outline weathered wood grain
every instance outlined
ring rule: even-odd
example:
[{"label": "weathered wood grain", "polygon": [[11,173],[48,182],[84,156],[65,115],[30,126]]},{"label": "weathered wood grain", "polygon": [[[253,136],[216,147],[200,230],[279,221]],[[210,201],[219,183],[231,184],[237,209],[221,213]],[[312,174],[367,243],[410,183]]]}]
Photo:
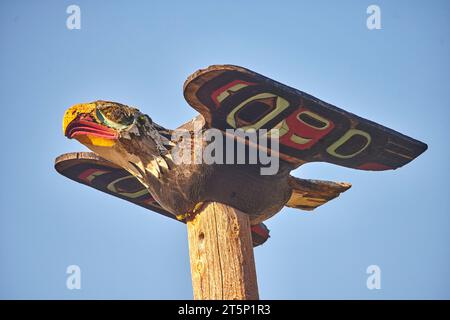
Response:
[{"label": "weathered wood grain", "polygon": [[258,293],[256,273],[249,219],[248,215],[234,208],[215,202],[206,204],[200,213],[192,220],[187,222],[189,243],[190,259],[194,298],[198,300],[216,300],[220,299],[245,300],[255,300],[259,298]]}]

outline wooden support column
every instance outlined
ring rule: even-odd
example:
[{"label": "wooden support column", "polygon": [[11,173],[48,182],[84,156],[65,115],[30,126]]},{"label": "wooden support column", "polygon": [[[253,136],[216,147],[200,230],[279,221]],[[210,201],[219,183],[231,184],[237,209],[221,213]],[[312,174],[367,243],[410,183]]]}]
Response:
[{"label": "wooden support column", "polygon": [[249,217],[241,211],[219,203],[212,202],[206,204],[200,213],[192,220],[187,223],[189,243],[190,261],[194,296],[195,300],[219,299],[255,300],[259,298],[258,293],[256,273]]}]

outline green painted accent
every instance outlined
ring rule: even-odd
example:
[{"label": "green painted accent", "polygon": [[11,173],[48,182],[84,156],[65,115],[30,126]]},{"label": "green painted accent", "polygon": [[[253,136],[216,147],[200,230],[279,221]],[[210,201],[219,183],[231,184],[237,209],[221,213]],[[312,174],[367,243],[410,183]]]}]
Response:
[{"label": "green painted accent", "polygon": [[[371,136],[366,132],[356,129],[349,129],[345,134],[326,149],[326,150],[329,154],[334,156],[338,158],[346,159],[351,158],[362,152],[364,150],[370,145],[371,141]],[[356,152],[352,154],[348,155],[343,155],[336,153],[336,150],[353,136],[357,134],[363,136],[367,139],[367,142],[365,146]]]},{"label": "green painted accent", "polygon": [[117,123],[110,120],[98,109],[96,109],[96,114],[98,119],[104,124],[109,127],[114,129],[121,130],[126,128],[131,124],[126,125]]},{"label": "green painted accent", "polygon": [[257,130],[261,128],[265,124],[275,117],[289,106],[289,102],[281,97],[275,95],[270,93],[261,93],[249,98],[240,104],[229,113],[227,117],[227,121],[232,127],[236,128],[235,115],[238,111],[251,101],[259,99],[277,97],[275,109],[254,124],[242,127],[243,130],[249,129],[253,129]]}]

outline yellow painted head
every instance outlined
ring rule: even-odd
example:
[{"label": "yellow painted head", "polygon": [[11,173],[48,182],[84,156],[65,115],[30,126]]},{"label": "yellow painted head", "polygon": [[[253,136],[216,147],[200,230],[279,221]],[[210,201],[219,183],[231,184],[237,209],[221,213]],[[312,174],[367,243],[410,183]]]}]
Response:
[{"label": "yellow painted head", "polygon": [[67,137],[76,139],[83,144],[88,146],[110,147],[115,145],[122,131],[135,124],[136,120],[140,117],[142,117],[139,122],[143,124],[149,120],[136,109],[118,103],[106,101],[97,101],[92,103],[77,104],[71,107],[65,112],[63,120],[63,132]]},{"label": "yellow painted head", "polygon": [[154,157],[158,156],[167,152],[167,148],[170,144],[170,131],[154,123],[150,117],[142,113],[136,108],[127,106],[119,103],[99,100],[94,102],[78,104],[72,106],[65,112],[63,120],[63,131],[66,137],[77,140],[100,156],[123,167],[128,166],[129,162],[135,163],[138,158],[142,162],[150,161]]}]

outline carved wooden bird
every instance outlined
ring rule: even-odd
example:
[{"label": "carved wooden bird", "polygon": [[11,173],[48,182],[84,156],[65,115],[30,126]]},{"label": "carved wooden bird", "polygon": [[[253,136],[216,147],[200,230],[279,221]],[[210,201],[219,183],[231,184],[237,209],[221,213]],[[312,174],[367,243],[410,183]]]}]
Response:
[{"label": "carved wooden bird", "polygon": [[[244,68],[230,65],[215,65],[196,72],[187,79],[184,85],[184,96],[187,102],[200,113],[198,117],[180,127],[194,136],[196,124],[203,131],[215,127],[225,133],[227,129],[278,130],[279,150],[272,155],[279,157],[279,169],[275,175],[261,175],[260,169],[263,164],[175,163],[171,151],[183,142],[172,139],[173,131],[160,126],[136,108],[113,102],[103,101],[74,105],[65,112],[63,123],[64,134],[69,138],[74,138],[94,152],[66,153],[56,159],[55,167],[58,172],[74,180],[170,217],[185,221],[194,215],[203,203],[210,201],[220,202],[236,208],[250,216],[254,246],[264,242],[268,237],[268,229],[262,222],[277,213],[285,206],[308,210],[315,209],[350,188],[350,184],[326,181],[301,179],[290,176],[290,171],[305,163],[322,161],[356,169],[378,171],[400,168],[428,149],[426,144],[331,105],[301,91],[292,88]],[[257,145],[247,145],[247,149],[261,147]],[[209,143],[202,141],[203,147]]]}]

